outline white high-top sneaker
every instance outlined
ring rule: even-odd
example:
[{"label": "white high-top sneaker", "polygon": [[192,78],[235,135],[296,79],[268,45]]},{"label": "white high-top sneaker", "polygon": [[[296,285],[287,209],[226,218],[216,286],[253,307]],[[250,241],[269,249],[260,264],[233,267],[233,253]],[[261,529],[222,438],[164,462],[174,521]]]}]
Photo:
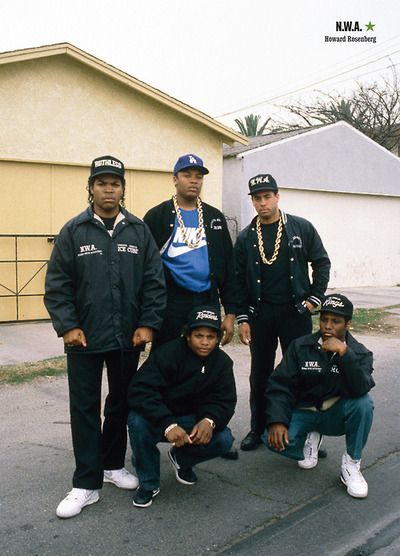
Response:
[{"label": "white high-top sneaker", "polygon": [[360,498],[365,498],[368,494],[368,485],[363,476],[360,470],[360,466],[361,460],[354,460],[345,452],[342,457],[341,474],[341,481],[346,485],[348,494],[353,497]]}]

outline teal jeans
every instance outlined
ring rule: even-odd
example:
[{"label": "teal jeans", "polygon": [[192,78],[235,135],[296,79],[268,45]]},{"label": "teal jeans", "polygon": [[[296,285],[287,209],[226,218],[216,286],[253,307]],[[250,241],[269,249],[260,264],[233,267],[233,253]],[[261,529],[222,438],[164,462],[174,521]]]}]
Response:
[{"label": "teal jeans", "polygon": [[[340,436],[345,435],[346,449],[351,458],[355,460],[361,459],[362,450],[366,444],[372,424],[374,407],[372,399],[367,394],[358,398],[342,398],[326,411],[314,411],[294,409],[288,432],[289,442],[284,451],[278,452],[268,445],[269,449],[284,456],[297,460],[304,459],[303,450],[308,432],[315,431],[327,436]],[[265,433],[265,442],[268,437]]]}]

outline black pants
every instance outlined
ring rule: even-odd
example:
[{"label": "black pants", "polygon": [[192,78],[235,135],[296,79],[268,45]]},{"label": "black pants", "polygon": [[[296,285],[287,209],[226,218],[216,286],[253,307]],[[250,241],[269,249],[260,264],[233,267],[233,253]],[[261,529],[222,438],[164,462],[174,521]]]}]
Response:
[{"label": "black pants", "polygon": [[[140,351],[125,351],[117,350],[103,353],[89,354],[71,353],[67,355],[72,440],[76,464],[73,480],[73,487],[93,490],[102,488],[104,469],[119,469],[124,467],[127,439],[127,416],[128,412],[127,391],[131,378],[137,369]],[[104,362],[106,364],[108,383],[108,394],[105,401],[103,427],[101,423],[101,394],[102,374]]]},{"label": "black pants", "polygon": [[174,284],[168,284],[167,289],[167,305],[163,322],[161,329],[157,333],[152,344],[152,351],[164,343],[180,336],[183,328],[187,321],[188,315],[193,308],[202,304],[219,306],[218,296],[210,290],[199,293],[189,291]]},{"label": "black pants", "polygon": [[250,346],[251,356],[250,391],[251,429],[261,434],[265,428],[265,411],[266,407],[265,390],[267,381],[274,368],[276,352],[279,338],[282,353],[285,353],[291,341],[301,336],[311,333],[312,329],[311,313],[299,314],[296,308],[290,304],[277,304],[261,303],[258,315],[250,321],[252,342]]}]

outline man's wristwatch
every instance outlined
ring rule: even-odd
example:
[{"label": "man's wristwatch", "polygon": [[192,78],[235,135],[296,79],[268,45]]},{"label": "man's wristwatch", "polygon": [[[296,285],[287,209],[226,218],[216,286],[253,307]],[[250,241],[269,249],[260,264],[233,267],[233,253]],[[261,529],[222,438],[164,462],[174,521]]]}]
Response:
[{"label": "man's wristwatch", "polygon": [[213,430],[215,427],[215,423],[212,419],[205,417],[204,420],[205,420],[209,423]]}]

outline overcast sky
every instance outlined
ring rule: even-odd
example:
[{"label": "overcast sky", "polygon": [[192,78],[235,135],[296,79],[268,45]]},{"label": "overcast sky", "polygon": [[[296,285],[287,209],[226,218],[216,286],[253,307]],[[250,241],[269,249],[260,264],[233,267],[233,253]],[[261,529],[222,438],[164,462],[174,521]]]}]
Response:
[{"label": "overcast sky", "polygon": [[[315,89],[327,91],[349,89],[356,79],[369,80],[381,74],[390,63],[400,64],[400,0],[313,0],[293,1],[249,0],[242,2],[230,0],[1,0],[0,52],[62,42],[69,42],[112,65],[231,126],[235,117],[253,112],[264,116],[274,111],[272,104],[283,104],[289,97],[296,98]],[[325,41],[325,36],[336,36],[336,21],[358,21],[362,31],[351,35],[376,37],[376,43],[366,42],[338,43]],[[373,30],[366,31],[366,23],[374,24]],[[271,99],[267,104],[254,104]]]}]

